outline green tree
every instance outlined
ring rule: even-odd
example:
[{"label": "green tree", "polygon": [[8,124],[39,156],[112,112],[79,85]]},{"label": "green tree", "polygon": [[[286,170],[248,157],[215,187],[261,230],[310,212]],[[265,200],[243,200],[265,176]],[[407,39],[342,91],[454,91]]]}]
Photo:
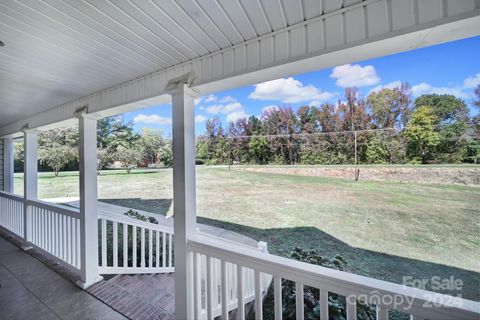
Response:
[{"label": "green tree", "polygon": [[172,144],[170,140],[169,142],[168,142],[160,148],[159,155],[159,161],[166,167],[172,167],[173,165],[173,155]]},{"label": "green tree", "polygon": [[410,86],[405,83],[393,89],[385,88],[377,92],[370,93],[367,100],[367,104],[371,111],[373,124],[378,128],[387,128],[394,127],[403,128],[406,124],[411,114],[411,99]]},{"label": "green tree", "polygon": [[69,162],[74,160],[78,158],[78,152],[77,148],[72,147],[68,145],[63,145],[54,141],[53,143],[48,144],[48,146],[43,146],[38,149],[38,157],[41,163],[46,165],[53,169],[55,176],[58,176],[61,169],[63,169]]},{"label": "green tree", "polygon": [[107,117],[97,121],[97,147],[102,148],[110,148],[116,150],[119,145],[122,145],[123,147],[130,148],[140,139],[140,135],[133,130],[133,122],[123,122],[122,117]]},{"label": "green tree", "polygon": [[142,134],[141,138],[139,139],[138,143],[140,143],[145,153],[145,157],[148,158],[151,163],[156,163],[158,160],[158,154],[161,149],[165,144],[165,142],[160,133],[148,128],[144,128]]},{"label": "green tree", "polygon": [[371,164],[383,164],[387,163],[387,159],[389,155],[388,148],[385,139],[384,135],[374,133],[373,138],[370,139],[367,146],[366,155],[367,162]]},{"label": "green tree", "polygon": [[429,106],[432,108],[432,112],[435,116],[435,124],[443,125],[447,124],[451,124],[460,121],[468,121],[468,108],[463,100],[452,95],[442,94],[444,95],[434,94],[426,94],[419,97],[415,100],[415,107]]},{"label": "green tree", "polygon": [[266,137],[262,136],[261,137],[257,136],[253,136],[248,145],[249,146],[249,150],[252,158],[255,162],[261,164],[265,164],[269,162],[271,154],[270,153],[270,148],[269,143]]},{"label": "green tree", "polygon": [[121,162],[124,167],[129,174],[131,170],[137,167],[139,162],[143,160],[144,151],[139,147],[133,147],[129,148],[122,146],[124,145],[119,145],[116,150],[115,159]]},{"label": "green tree", "polygon": [[114,155],[111,149],[103,148],[98,148],[97,151],[97,171],[100,175],[100,171],[108,165],[112,163],[114,159]]},{"label": "green tree", "polygon": [[468,109],[464,101],[452,95],[447,95],[429,94],[418,97],[415,101],[415,106],[430,106],[436,118],[434,125],[436,130],[439,134],[440,141],[436,149],[436,159],[443,162],[450,163],[462,162],[466,142],[465,135],[469,125],[469,114]]},{"label": "green tree", "polygon": [[435,123],[437,123],[437,118],[431,106],[421,106],[416,108],[409,123],[407,125],[404,132],[404,135],[408,140],[410,156],[420,158],[425,165],[436,148],[440,142],[439,134],[435,129]]},{"label": "green tree", "polygon": [[45,131],[40,132],[38,136],[38,157],[40,161],[40,164],[45,165],[52,169],[57,177],[59,172],[69,164],[74,163],[76,169],[78,162],[78,143],[79,135],[77,127],[71,127],[69,128],[62,128]]}]

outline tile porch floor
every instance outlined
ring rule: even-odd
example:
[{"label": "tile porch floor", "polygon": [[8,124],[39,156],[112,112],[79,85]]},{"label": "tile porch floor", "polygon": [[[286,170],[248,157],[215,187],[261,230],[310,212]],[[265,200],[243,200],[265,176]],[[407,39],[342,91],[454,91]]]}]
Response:
[{"label": "tile porch floor", "polygon": [[74,320],[92,319],[107,320],[128,319],[87,292],[82,290],[53,270],[0,235],[0,320],[51,320],[63,319]]}]

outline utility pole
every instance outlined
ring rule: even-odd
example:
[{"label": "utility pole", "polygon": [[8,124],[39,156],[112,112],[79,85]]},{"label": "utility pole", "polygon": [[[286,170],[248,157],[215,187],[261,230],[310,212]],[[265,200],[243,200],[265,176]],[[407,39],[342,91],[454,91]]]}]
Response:
[{"label": "utility pole", "polygon": [[357,132],[355,129],[354,134],[354,146],[355,150],[354,151],[355,155],[353,156],[355,157],[354,162],[355,177],[355,181],[358,181],[359,177],[359,169],[357,167]]}]

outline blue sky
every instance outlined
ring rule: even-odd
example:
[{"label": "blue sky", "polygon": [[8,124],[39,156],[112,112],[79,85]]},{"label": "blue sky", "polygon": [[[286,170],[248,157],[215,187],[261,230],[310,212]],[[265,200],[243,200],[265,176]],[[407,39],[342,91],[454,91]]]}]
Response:
[{"label": "blue sky", "polygon": [[[271,81],[256,85],[247,86],[221,92],[199,98],[196,102],[196,134],[202,134],[205,130],[205,121],[209,118],[218,117],[227,128],[229,121],[251,115],[261,115],[263,109],[289,105],[294,109],[304,105],[316,105],[325,102],[335,102],[342,100],[345,87],[356,86],[365,98],[371,91],[386,87],[391,87],[405,81],[412,85],[413,97],[426,93],[444,93],[453,94],[463,99],[471,106],[473,87],[480,82],[480,37],[467,39],[383,57],[358,62]],[[124,121],[133,121],[135,130],[140,131],[145,127],[159,129],[167,136],[171,134],[171,105],[160,105],[149,108],[123,114]]]}]

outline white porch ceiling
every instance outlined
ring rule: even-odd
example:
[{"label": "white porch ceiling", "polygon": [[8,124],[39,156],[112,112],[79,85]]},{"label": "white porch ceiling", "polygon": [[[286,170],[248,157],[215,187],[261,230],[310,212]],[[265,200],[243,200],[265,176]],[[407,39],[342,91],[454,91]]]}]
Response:
[{"label": "white porch ceiling", "polygon": [[[0,49],[0,126],[97,91],[240,43],[340,8],[342,1],[326,1],[322,8],[322,1],[278,0],[121,0],[17,0],[2,0],[0,4],[0,38],[6,45]],[[343,4],[348,5],[358,1],[349,0]]]},{"label": "white porch ceiling", "polygon": [[[0,0],[0,40],[6,44],[0,48],[0,135],[14,132],[20,128],[22,121],[38,126],[72,118],[72,108],[89,103],[93,111],[104,110],[160,95],[167,79],[189,70],[195,70],[199,77],[199,83],[204,85],[234,76],[242,76],[263,69],[281,66],[355,46],[432,28],[455,21],[479,16],[480,0],[246,0]],[[452,31],[444,36],[446,40],[480,33],[476,23],[477,30]],[[440,42],[439,36],[427,42],[428,34],[411,44],[411,48]],[[308,68],[298,66],[298,72],[316,69],[311,62]],[[392,44],[392,52],[406,49]],[[318,69],[332,63],[326,63],[316,63]],[[281,71],[274,74],[280,76],[288,71]],[[367,57],[359,53],[356,58]]]}]

